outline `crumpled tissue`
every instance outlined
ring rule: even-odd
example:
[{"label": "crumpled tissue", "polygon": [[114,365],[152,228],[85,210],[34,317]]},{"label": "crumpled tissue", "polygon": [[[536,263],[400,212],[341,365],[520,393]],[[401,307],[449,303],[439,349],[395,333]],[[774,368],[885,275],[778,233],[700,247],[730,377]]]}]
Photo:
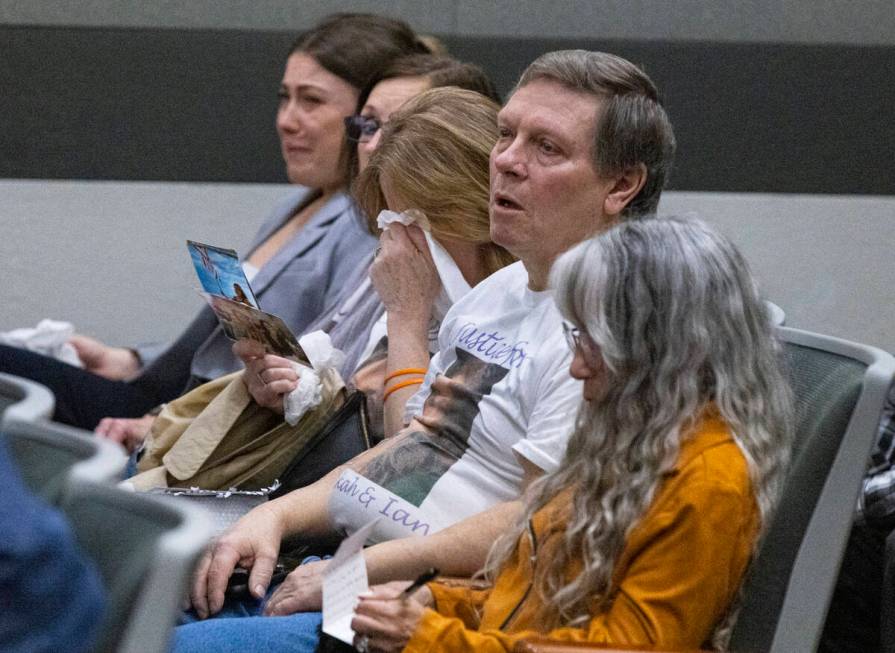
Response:
[{"label": "crumpled tissue", "polygon": [[0,333],[0,344],[21,348],[51,357],[78,367],[84,367],[75,349],[68,341],[75,333],[74,327],[70,322],[43,319],[33,328],[21,328],[2,333]]},{"label": "crumpled tissue", "polygon": [[291,362],[299,378],[298,386],[290,393],[284,396],[284,419],[294,427],[308,410],[315,408],[321,403],[323,395],[323,381],[327,376],[338,384],[341,380],[338,371],[344,361],[344,353],[333,347],[329,335],[322,331],[315,331],[300,338],[299,343],[306,354],[311,365],[310,367],[301,363]]},{"label": "crumpled tissue", "polygon": [[425,214],[416,209],[410,209],[401,213],[388,210],[381,211],[377,218],[377,224],[380,230],[384,230],[395,221],[407,226],[415,223],[424,233],[434,263],[443,288],[435,302],[434,310],[440,318],[445,315],[450,307],[471,289],[451,256],[432,236],[429,222]]}]

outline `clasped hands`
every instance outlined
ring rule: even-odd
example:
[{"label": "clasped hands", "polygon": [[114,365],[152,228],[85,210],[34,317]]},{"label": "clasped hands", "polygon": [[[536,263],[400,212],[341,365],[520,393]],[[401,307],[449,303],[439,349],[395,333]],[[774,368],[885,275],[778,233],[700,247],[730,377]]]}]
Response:
[{"label": "clasped hands", "polygon": [[[263,599],[268,589],[279,550],[283,529],[275,512],[268,504],[250,512],[215,542],[202,558],[194,575],[190,593],[190,601],[198,616],[203,619],[220,611],[223,606],[228,580],[236,567],[250,569],[249,590],[256,599]],[[355,645],[363,644],[367,651],[384,652],[399,651],[406,645],[422,618],[425,608],[433,603],[431,592],[424,586],[409,597],[403,594],[411,581],[397,581],[374,587],[360,599],[351,627],[357,634]],[[329,561],[319,561],[301,565],[291,572],[270,597],[265,605],[264,614],[272,617],[322,609],[322,578]]]},{"label": "clasped hands", "polygon": [[[133,377],[140,372],[140,361],[132,350],[120,347],[110,347],[96,339],[75,333],[68,342],[75,350],[86,371],[111,380],[122,381]],[[154,416],[146,415],[139,418],[104,417],[95,428],[96,435],[116,442],[124,446],[131,453],[140,446],[154,421]]]}]

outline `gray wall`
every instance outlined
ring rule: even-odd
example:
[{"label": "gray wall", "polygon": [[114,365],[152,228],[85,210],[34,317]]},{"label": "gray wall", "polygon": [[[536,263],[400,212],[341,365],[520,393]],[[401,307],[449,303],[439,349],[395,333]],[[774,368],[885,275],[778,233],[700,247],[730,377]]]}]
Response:
[{"label": "gray wall", "polygon": [[[44,316],[73,320],[81,330],[120,344],[174,336],[201,302],[183,242],[188,238],[242,248],[267,210],[286,189],[276,185],[75,181],[0,180],[0,258],[5,282],[0,290],[0,330],[32,324]],[[0,0],[0,26],[50,26],[268,30],[300,30],[335,10],[379,11],[403,17],[420,30],[444,35],[700,42],[875,46],[895,46],[895,14],[890,0],[839,1],[835,0],[636,0],[539,2],[459,0],[363,0],[347,1],[245,0],[226,2],[196,0],[186,3],[103,0],[63,3],[47,0]],[[819,196],[680,192],[666,194],[663,211],[693,212],[719,225],[739,243],[757,272],[770,298],[786,310],[789,324],[895,349],[895,302],[891,302],[895,268],[889,262],[889,244],[895,242],[895,196]]]},{"label": "gray wall", "polygon": [[511,0],[303,0],[192,0],[188,2],[147,2],[140,0],[84,0],[65,4],[52,0],[3,0],[0,4],[0,24],[267,29],[302,29],[334,10],[381,12],[400,16],[420,30],[446,34],[494,36],[690,40],[710,40],[781,43],[835,43],[865,45],[895,45],[895,14],[890,0],[554,0],[550,2]]},{"label": "gray wall", "polygon": [[199,285],[186,249],[186,239],[244,249],[268,209],[288,187],[269,185],[240,185],[0,180],[0,258],[5,282],[0,290],[0,330],[34,325],[44,317],[72,321],[78,330],[117,344],[135,344],[169,339],[178,334],[203,301],[197,292]]},{"label": "gray wall", "polygon": [[[269,208],[287,191],[288,186],[254,185],[17,181],[0,181],[0,230],[17,235],[0,239],[0,256],[6,281],[0,290],[0,330],[29,325],[44,317],[71,320],[81,330],[115,343],[132,343],[173,337],[202,302],[184,243],[188,237],[223,246],[244,247]],[[891,243],[895,242],[895,197],[859,197],[667,192],[661,212],[694,214],[717,225],[743,249],[769,298],[786,310],[788,325],[819,331],[895,350],[895,265],[889,264]]]},{"label": "gray wall", "polygon": [[694,214],[716,225],[742,249],[768,298],[782,307],[787,316],[787,325],[820,332],[881,347],[895,352],[895,304],[892,300],[895,287],[895,266],[891,262],[891,247],[895,239],[895,197],[868,197],[703,193],[666,193],[661,206],[662,213]]}]

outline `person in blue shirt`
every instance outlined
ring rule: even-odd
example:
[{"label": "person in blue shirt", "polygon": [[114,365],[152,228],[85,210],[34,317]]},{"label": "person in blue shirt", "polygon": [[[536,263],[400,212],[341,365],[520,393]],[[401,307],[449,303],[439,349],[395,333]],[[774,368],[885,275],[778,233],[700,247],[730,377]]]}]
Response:
[{"label": "person in blue shirt", "polygon": [[79,653],[89,651],[95,642],[104,612],[105,594],[99,574],[77,546],[70,528],[63,515],[46,504],[27,489],[4,441],[0,436],[0,649],[6,653],[33,653],[56,652]]}]

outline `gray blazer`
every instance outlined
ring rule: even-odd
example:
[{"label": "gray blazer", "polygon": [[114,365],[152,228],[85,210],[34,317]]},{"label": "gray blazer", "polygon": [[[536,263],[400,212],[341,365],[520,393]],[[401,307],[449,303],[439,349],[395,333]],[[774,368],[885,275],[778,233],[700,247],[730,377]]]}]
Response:
[{"label": "gray blazer", "polygon": [[[358,209],[347,195],[341,193],[334,196],[314,214],[308,223],[261,268],[251,283],[261,309],[279,316],[297,336],[301,335],[339,295],[346,281],[374,248],[376,241],[366,230]],[[132,382],[162,403],[180,395],[190,383],[191,377],[205,380],[218,377],[241,368],[242,364],[231,352],[232,342],[227,338],[210,308],[204,307],[183,333]],[[304,188],[292,193],[279,204],[258,231],[249,249],[249,254],[293,216],[295,212],[311,198],[311,190]]]}]

